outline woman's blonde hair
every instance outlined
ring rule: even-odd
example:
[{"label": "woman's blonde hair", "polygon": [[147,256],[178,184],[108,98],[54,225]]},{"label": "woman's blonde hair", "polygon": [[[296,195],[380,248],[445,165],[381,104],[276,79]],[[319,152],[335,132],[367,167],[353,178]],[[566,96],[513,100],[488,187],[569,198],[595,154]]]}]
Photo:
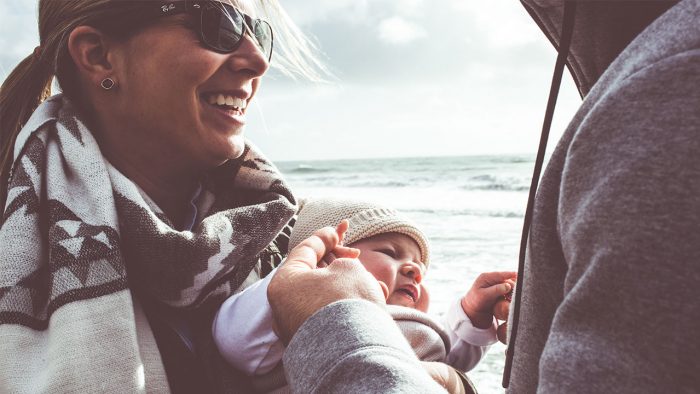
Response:
[{"label": "woman's blonde hair", "polygon": [[[80,103],[80,89],[75,68],[67,49],[68,38],[72,30],[81,25],[89,25],[116,39],[126,39],[153,21],[150,17],[139,17],[149,14],[142,12],[144,4],[153,0],[39,0],[38,20],[40,44],[34,52],[21,61],[7,77],[0,88],[0,207],[4,209],[7,197],[9,176],[13,163],[13,153],[16,137],[33,112],[41,102],[51,95],[51,85],[55,76],[64,94],[75,102]],[[272,24],[275,41],[275,53],[272,66],[287,75],[321,82],[328,73],[318,56],[318,49],[299,29],[275,0],[256,0],[256,9]]]}]

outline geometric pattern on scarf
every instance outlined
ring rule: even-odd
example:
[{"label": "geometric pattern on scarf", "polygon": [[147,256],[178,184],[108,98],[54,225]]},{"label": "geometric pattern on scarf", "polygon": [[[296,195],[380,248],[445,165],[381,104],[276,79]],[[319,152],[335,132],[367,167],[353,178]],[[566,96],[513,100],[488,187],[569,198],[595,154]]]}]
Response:
[{"label": "geometric pattern on scarf", "polygon": [[217,169],[209,179],[206,191],[214,196],[206,216],[192,231],[177,231],[161,211],[146,201],[137,186],[117,170],[103,157],[93,136],[76,116],[71,104],[59,94],[47,100],[37,109],[18,136],[15,148],[15,162],[10,179],[7,201],[0,229],[0,273],[0,324],[18,324],[37,330],[46,330],[52,313],[65,304],[121,291],[136,283],[160,301],[174,307],[195,307],[212,295],[228,296],[238,288],[295,212],[295,201],[275,167],[249,144],[241,157]]},{"label": "geometric pattern on scarf", "polygon": [[43,204],[40,200],[43,185],[35,177],[45,165],[45,142],[37,135],[31,135],[24,149],[24,156],[14,170],[8,193],[8,204],[3,216],[3,226],[0,230],[0,244],[3,250],[2,265],[0,269],[3,273],[0,285],[0,323],[20,324],[36,329],[45,329],[48,324],[48,318],[55,309],[67,303],[87,298],[92,298],[125,289],[127,284],[125,271],[118,246],[119,240],[117,232],[109,226],[95,226],[84,222],[59,201],[50,199]]}]

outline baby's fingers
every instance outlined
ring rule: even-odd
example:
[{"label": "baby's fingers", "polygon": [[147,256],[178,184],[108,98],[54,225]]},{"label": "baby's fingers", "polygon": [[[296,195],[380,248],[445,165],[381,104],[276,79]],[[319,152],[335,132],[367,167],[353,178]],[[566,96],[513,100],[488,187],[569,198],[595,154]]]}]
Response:
[{"label": "baby's fingers", "polygon": [[338,245],[332,251],[327,253],[319,263],[317,268],[322,268],[327,266],[331,264],[335,260],[341,258],[346,258],[355,259],[359,257],[360,253],[359,249],[352,248]]},{"label": "baby's fingers", "polygon": [[360,250],[355,248],[338,245],[331,253],[337,258],[349,258],[354,259],[358,258],[360,254]]},{"label": "baby's fingers", "polygon": [[314,232],[314,234],[300,243],[290,251],[285,263],[291,265],[302,264],[306,265],[310,268],[316,268],[318,262],[322,260],[324,255],[337,247],[339,240],[339,236],[334,228],[330,227],[325,227]]},{"label": "baby's fingers", "polygon": [[343,219],[336,227],[336,231],[338,235],[339,239],[339,243],[342,243],[345,235],[349,227],[349,222],[347,219]]},{"label": "baby's fingers", "polygon": [[497,337],[500,342],[504,344],[507,344],[507,323],[503,323],[498,326],[497,331]]},{"label": "baby's fingers", "polygon": [[480,291],[483,297],[487,300],[492,304],[496,302],[499,299],[503,298],[503,296],[509,293],[513,287],[510,283],[504,282],[505,283],[500,283],[489,287],[483,288]]},{"label": "baby's fingers", "polygon": [[482,288],[488,287],[511,280],[515,280],[517,277],[517,273],[510,271],[505,271],[501,272],[488,272],[480,274],[475,281],[475,286]]},{"label": "baby's fingers", "polygon": [[507,320],[509,315],[510,301],[503,299],[495,303],[493,310],[493,314],[496,319],[501,320]]}]

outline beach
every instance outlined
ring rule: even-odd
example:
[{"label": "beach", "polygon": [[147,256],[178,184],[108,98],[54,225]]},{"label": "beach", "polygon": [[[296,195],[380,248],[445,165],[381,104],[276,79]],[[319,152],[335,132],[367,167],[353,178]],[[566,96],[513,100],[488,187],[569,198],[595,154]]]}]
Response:
[{"label": "beach", "polygon": [[[467,290],[481,272],[507,270],[516,271],[520,236],[534,158],[529,155],[496,155],[490,156],[436,157],[317,161],[285,161],[276,163],[298,197],[317,197],[326,196],[372,200],[397,209],[416,222],[429,238],[431,247],[431,264],[424,283],[430,289],[431,299],[430,314],[441,315]],[[473,370],[468,373],[480,393],[502,393],[501,379],[504,360],[505,346],[499,343],[492,346],[484,360]]]}]

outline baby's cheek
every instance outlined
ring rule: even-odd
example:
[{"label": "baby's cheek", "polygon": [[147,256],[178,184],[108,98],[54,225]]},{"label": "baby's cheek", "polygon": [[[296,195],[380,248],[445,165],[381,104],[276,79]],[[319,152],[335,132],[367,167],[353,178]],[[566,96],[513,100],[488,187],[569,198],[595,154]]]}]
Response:
[{"label": "baby's cheek", "polygon": [[420,289],[420,294],[421,294],[416,303],[416,309],[417,309],[423,312],[427,312],[429,307],[429,301],[430,297],[428,289],[422,284],[419,285]]},{"label": "baby's cheek", "polygon": [[377,281],[383,282],[388,288],[390,292],[393,292],[396,278],[395,278],[397,274],[389,267],[384,266],[380,264],[363,263],[365,269],[373,275]]}]

